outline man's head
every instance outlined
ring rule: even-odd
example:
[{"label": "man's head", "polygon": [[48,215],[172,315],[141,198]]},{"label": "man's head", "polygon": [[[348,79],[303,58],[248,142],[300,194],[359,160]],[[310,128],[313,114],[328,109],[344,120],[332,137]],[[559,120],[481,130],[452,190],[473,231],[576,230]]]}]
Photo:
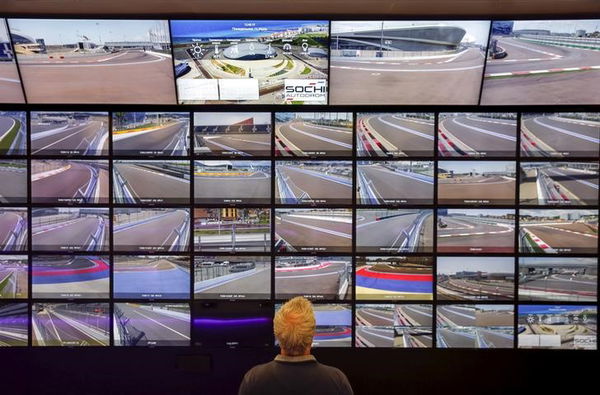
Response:
[{"label": "man's head", "polygon": [[274,320],[274,332],[284,355],[293,356],[308,354],[310,351],[316,326],[314,314],[311,302],[303,297],[295,297],[282,305],[275,315]]}]

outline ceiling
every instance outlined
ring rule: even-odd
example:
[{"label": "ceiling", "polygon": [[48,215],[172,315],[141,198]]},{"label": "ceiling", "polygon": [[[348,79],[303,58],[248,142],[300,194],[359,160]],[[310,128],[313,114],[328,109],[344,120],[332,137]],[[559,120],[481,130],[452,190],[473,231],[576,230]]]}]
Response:
[{"label": "ceiling", "polygon": [[1,0],[0,13],[15,15],[33,15],[37,14],[70,15],[80,14],[99,15],[136,15],[140,16],[159,15],[174,16],[181,14],[203,16],[233,15],[255,17],[273,15],[293,15],[302,16],[319,15],[323,16],[354,15],[401,16],[405,15],[422,16],[433,15],[438,16],[476,16],[487,17],[507,15],[538,16],[558,16],[563,15],[599,18],[600,12],[600,0],[595,0]]}]

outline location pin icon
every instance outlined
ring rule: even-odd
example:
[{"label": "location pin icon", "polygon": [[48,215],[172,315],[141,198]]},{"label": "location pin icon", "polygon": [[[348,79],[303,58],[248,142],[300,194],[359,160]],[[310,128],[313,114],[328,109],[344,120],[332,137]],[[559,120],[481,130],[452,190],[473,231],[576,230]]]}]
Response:
[{"label": "location pin icon", "polygon": [[302,48],[304,52],[306,52],[308,48],[308,44],[305,42],[303,43],[302,44]]}]

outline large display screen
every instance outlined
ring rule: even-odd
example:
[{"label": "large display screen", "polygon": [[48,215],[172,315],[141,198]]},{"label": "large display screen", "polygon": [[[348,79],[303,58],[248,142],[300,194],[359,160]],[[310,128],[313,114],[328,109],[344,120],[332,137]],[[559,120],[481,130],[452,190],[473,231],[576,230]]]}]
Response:
[{"label": "large display screen", "polygon": [[9,19],[8,23],[28,103],[95,103],[176,104],[176,99],[172,68],[171,46],[168,22],[164,20],[49,19]]},{"label": "large display screen", "polygon": [[241,103],[284,104],[327,104],[329,22],[325,20],[318,21],[250,20],[172,20],[171,29],[179,102],[185,104]]}]

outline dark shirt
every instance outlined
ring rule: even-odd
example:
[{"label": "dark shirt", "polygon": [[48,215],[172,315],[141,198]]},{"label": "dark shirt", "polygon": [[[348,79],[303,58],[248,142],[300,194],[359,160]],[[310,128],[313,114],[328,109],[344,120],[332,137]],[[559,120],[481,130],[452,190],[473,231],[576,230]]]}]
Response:
[{"label": "dark shirt", "polygon": [[274,360],[268,363],[256,366],[246,373],[239,389],[239,395],[277,395],[281,394],[290,395],[324,394],[331,395],[352,395],[353,391],[347,378],[339,369],[319,363],[313,355],[291,357],[278,355]]}]

